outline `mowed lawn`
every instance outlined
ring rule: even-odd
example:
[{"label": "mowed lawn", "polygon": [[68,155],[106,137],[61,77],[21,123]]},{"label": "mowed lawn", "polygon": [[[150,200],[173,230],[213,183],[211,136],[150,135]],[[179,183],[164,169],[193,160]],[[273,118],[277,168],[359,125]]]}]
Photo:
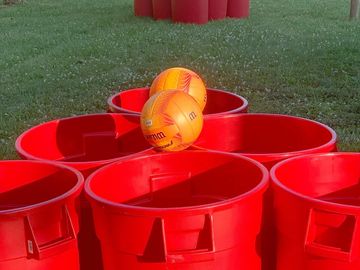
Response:
[{"label": "mowed lawn", "polygon": [[215,21],[203,26],[173,24],[168,21],[155,21],[149,18],[138,18],[133,15],[132,0],[27,0],[23,3],[8,7],[0,6],[0,159],[16,158],[14,143],[17,136],[33,125],[56,118],[105,111],[107,97],[116,92],[116,86],[124,89],[149,85],[156,74],[167,67],[182,66],[193,69],[203,77],[208,87],[224,89],[241,95],[249,100],[251,112],[265,112],[289,114],[305,117],[330,125],[339,135],[340,149],[350,151],[360,151],[360,21],[348,21],[349,1],[327,0],[252,0],[251,17],[246,20],[227,19],[222,21]]}]

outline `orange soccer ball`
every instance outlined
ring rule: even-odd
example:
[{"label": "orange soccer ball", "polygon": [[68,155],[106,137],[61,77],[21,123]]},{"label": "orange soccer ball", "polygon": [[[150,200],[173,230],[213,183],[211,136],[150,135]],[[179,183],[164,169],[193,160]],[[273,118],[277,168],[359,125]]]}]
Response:
[{"label": "orange soccer ball", "polygon": [[197,101],[202,111],[206,104],[207,99],[206,88],[204,83],[200,77],[194,72],[188,69],[177,67],[166,70],[160,73],[155,79],[152,84],[150,88],[150,97],[155,94],[162,91],[167,90],[179,90],[189,94]]},{"label": "orange soccer ball", "polygon": [[179,151],[187,148],[199,137],[203,124],[203,117],[202,112],[198,104],[191,96],[184,92],[175,90],[163,91],[152,96],[144,105],[141,115],[141,128],[146,139],[155,149],[163,151]]}]

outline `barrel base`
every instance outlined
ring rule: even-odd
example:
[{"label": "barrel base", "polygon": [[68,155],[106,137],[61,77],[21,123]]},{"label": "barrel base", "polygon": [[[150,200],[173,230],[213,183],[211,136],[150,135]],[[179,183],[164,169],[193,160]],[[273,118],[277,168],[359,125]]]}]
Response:
[{"label": "barrel base", "polygon": [[25,257],[12,260],[3,261],[2,263],[0,260],[0,270],[60,270],[80,270],[79,263],[79,259],[78,252],[77,248],[73,248],[75,249],[68,250],[56,255],[42,259],[38,260],[34,259],[29,259]]},{"label": "barrel base", "polygon": [[257,270],[261,270],[261,258],[252,252],[247,251],[240,247],[236,247],[231,249],[215,253],[211,260],[197,261],[184,261],[180,263],[162,262],[150,262],[143,261],[138,257],[134,255],[119,253],[113,249],[107,249],[104,253],[104,269],[109,270],[127,269],[128,270],[205,270],[217,270],[221,269],[232,270],[246,269]]}]

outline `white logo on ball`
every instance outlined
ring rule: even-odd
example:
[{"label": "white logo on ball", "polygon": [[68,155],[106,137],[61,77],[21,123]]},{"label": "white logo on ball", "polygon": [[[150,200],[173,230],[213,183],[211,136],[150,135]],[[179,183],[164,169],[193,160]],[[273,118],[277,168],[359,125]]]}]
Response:
[{"label": "white logo on ball", "polygon": [[149,119],[145,121],[145,125],[148,127],[152,126],[152,124],[153,124],[151,119]]}]

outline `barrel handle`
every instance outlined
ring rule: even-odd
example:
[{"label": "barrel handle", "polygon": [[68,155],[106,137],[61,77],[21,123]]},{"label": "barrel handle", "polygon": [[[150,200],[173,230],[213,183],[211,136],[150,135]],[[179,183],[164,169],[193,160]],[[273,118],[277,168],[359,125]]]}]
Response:
[{"label": "barrel handle", "polygon": [[[206,213],[205,217],[204,234],[206,238],[206,247],[199,248],[192,250],[186,250],[168,251],[166,244],[166,233],[163,218],[157,218],[154,223],[157,228],[156,239],[158,249],[157,254],[144,254],[138,258],[142,261],[160,263],[173,263],[194,262],[198,262],[211,261],[215,259],[215,247],[214,240],[213,219],[212,215]],[[151,252],[155,249],[150,248]]]},{"label": "barrel handle", "polygon": [[[167,255],[166,257],[168,262],[173,263],[178,263],[191,261],[192,262],[196,262],[211,261],[215,259],[215,248],[214,237],[213,220],[213,216],[207,213],[205,216],[204,228],[203,228],[206,239],[206,247],[201,248],[189,251],[188,250],[182,251],[177,251],[171,253],[167,251]],[[163,239],[165,240],[165,236]]]},{"label": "barrel handle", "polygon": [[150,190],[151,192],[155,192],[160,191],[165,188],[170,187],[177,184],[182,183],[187,180],[191,178],[191,172],[169,172],[165,173],[158,173],[151,175],[150,174],[149,180]]},{"label": "barrel handle", "polygon": [[[333,212],[313,208],[309,212],[308,225],[305,240],[305,251],[310,255],[342,261],[351,262],[356,256],[357,250],[356,240],[359,233],[359,218],[355,215]],[[326,230],[330,231],[327,237],[340,237],[342,242],[347,240],[346,244],[342,243],[336,243],[333,238],[332,241],[326,240],[326,237],[319,235]]]},{"label": "barrel handle", "polygon": [[54,239],[46,243],[40,245],[37,240],[31,222],[29,215],[24,218],[26,238],[27,258],[31,259],[31,258],[39,260],[49,257],[62,252],[68,249],[76,248],[77,244],[75,229],[74,229],[69,212],[65,205],[61,208],[62,214],[61,226],[63,235],[60,238]]}]

